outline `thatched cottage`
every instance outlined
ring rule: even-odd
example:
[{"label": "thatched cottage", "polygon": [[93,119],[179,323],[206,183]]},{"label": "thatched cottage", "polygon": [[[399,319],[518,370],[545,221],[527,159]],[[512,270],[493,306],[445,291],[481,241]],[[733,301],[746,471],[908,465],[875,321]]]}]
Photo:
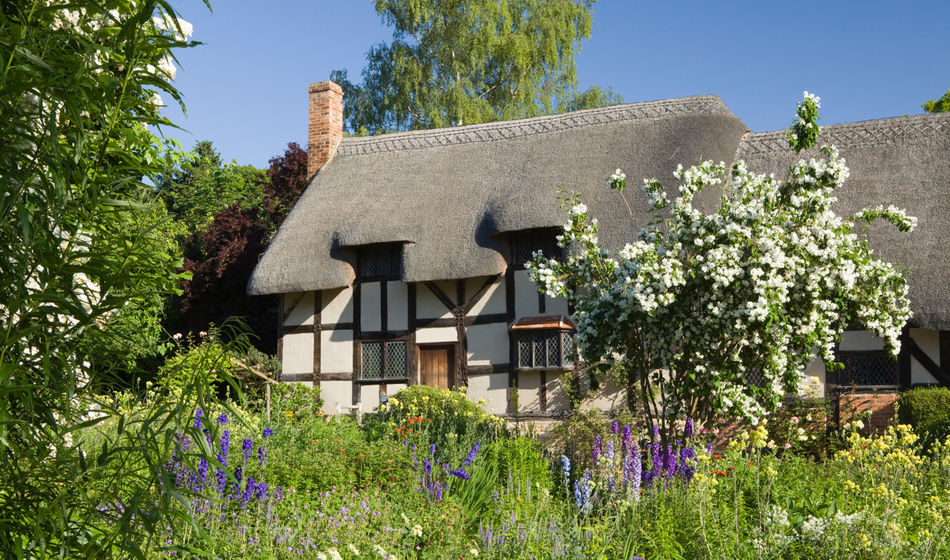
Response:
[{"label": "thatched cottage", "polygon": [[[560,378],[577,370],[570,357],[572,323],[566,302],[539,295],[522,266],[533,250],[558,251],[553,239],[566,219],[555,196],[557,186],[578,191],[600,222],[600,243],[615,249],[625,244],[648,217],[646,202],[630,196],[638,221],[632,221],[615,193],[604,187],[604,178],[619,166],[630,177],[668,177],[678,163],[744,158],[753,170],[781,174],[796,159],[780,132],[752,133],[715,95],[630,104],[527,119],[376,136],[342,138],[342,90],[330,81],[310,86],[309,159],[310,185],[278,231],[249,281],[249,294],[280,294],[280,353],[283,381],[320,384],[328,413],[355,407],[370,411],[389,395],[411,383],[463,388],[497,413],[512,413],[516,401],[521,414],[552,415],[569,409]],[[847,332],[838,349],[846,370],[827,378],[819,362],[811,368],[828,390],[843,385],[901,388],[917,384],[950,383],[950,263],[947,236],[950,231],[950,113],[897,118],[823,127],[823,141],[837,144],[853,173],[839,196],[839,214],[876,204],[896,204],[919,218],[919,227],[912,235],[898,235],[893,228],[870,228],[869,240],[885,259],[907,264],[912,270],[910,294],[915,314],[898,361],[886,359],[881,342],[863,331]],[[607,385],[594,397],[591,405],[606,408],[623,401],[619,391]]]}]

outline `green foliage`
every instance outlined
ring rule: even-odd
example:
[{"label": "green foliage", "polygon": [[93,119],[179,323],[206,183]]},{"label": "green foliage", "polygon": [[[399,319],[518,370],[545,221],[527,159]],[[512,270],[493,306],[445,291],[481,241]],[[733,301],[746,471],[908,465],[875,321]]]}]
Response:
[{"label": "green foliage", "polygon": [[551,475],[549,461],[543,457],[541,442],[526,436],[519,436],[512,438],[500,439],[489,444],[483,451],[484,455],[483,461],[496,464],[498,479],[503,481],[509,479],[540,488],[551,489],[553,485]]},{"label": "green foliage", "polygon": [[[170,445],[169,437],[191,411],[184,401],[162,403],[133,421],[97,399],[95,392],[111,365],[94,354],[122,350],[116,339],[135,330],[136,313],[150,322],[156,317],[156,301],[177,289],[183,275],[176,271],[177,251],[170,251],[159,217],[147,206],[150,184],[164,167],[175,164],[174,144],[155,138],[148,127],[172,124],[159,114],[159,94],[176,101],[181,97],[170,81],[174,73],[173,49],[185,46],[189,24],[179,21],[169,3],[157,0],[55,1],[9,0],[0,9],[0,189],[0,279],[5,287],[0,303],[0,557],[110,557],[136,555],[157,524],[177,526],[188,522],[177,496],[163,490],[161,460]],[[109,417],[118,418],[116,434],[95,448],[81,447],[72,437],[80,427],[103,422]],[[189,400],[203,400],[206,386],[199,378],[188,384]],[[154,322],[147,325],[132,344],[155,341]]]},{"label": "green foliage", "polygon": [[160,175],[156,183],[156,189],[173,217],[184,225],[186,231],[190,233],[203,229],[219,212],[231,206],[249,208],[261,205],[267,179],[264,171],[250,166],[242,166],[232,162],[223,165],[220,155],[209,141],[199,141],[195,146],[193,152],[185,156],[177,165],[166,170]]},{"label": "green foliage", "polygon": [[910,390],[901,394],[898,401],[898,418],[900,423],[911,425],[919,436],[924,437],[935,431],[941,433],[948,429],[946,425],[950,420],[950,388],[944,387],[923,387]]},{"label": "green foliage", "polygon": [[444,127],[534,116],[560,110],[585,108],[623,101],[618,96],[595,86],[586,92],[578,92],[574,56],[581,40],[590,38],[593,0],[532,0],[510,1],[482,0],[463,2],[456,0],[375,0],[376,11],[393,30],[393,42],[373,46],[367,54],[367,63],[360,86],[349,81],[346,70],[332,72],[331,79],[342,86],[344,94],[344,118],[347,129],[356,134],[377,134],[390,131]]},{"label": "green foliage", "polygon": [[311,417],[323,417],[322,407],[324,402],[320,396],[321,388],[298,383],[278,383],[271,386],[271,393],[272,409],[274,413],[284,415],[288,421],[303,421]]},{"label": "green foliage", "polygon": [[950,89],[939,99],[926,101],[922,106],[923,110],[933,113],[946,112],[950,111]]},{"label": "green foliage", "polygon": [[467,399],[463,391],[444,390],[424,385],[414,385],[400,391],[390,398],[388,404],[381,406],[379,412],[366,418],[367,429],[373,438],[386,437],[397,440],[404,440],[422,447],[436,445],[438,459],[457,464],[477,441],[484,445],[505,433],[504,421],[487,413],[480,405]]}]

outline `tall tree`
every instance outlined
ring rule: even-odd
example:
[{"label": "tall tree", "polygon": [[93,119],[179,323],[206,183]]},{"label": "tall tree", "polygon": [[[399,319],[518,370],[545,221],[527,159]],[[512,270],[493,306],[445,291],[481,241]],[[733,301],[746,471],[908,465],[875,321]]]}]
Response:
[{"label": "tall tree", "polygon": [[245,206],[234,204],[216,213],[212,220],[184,240],[184,270],[192,275],[190,280],[183,283],[183,294],[175,300],[169,323],[169,330],[197,332],[207,330],[212,323],[220,325],[227,318],[233,316],[242,317],[251,331],[257,334],[256,347],[272,354],[276,348],[276,306],[272,295],[250,298],[245,295],[246,284],[269,240],[307,185],[307,153],[295,143],[290,143],[282,155],[271,159],[259,205]]},{"label": "tall tree", "polygon": [[344,88],[344,121],[349,132],[374,134],[391,131],[441,127],[534,116],[559,110],[576,109],[622,102],[610,89],[578,93],[574,54],[579,50],[579,42],[590,37],[593,0],[375,0],[376,11],[393,30],[393,42],[373,46],[368,53],[362,84],[350,83],[346,70],[334,71],[330,77]]},{"label": "tall tree", "polygon": [[934,100],[929,100],[922,105],[922,108],[926,111],[933,113],[946,112],[950,112],[950,89],[941,98]]},{"label": "tall tree", "polygon": [[266,177],[264,172],[249,165],[241,166],[233,162],[223,163],[219,154],[210,141],[198,141],[192,152],[185,157],[179,165],[170,168],[160,176],[156,184],[157,190],[172,216],[183,223],[188,232],[193,232],[207,225],[217,213],[233,205],[248,207],[257,205],[261,202]]}]

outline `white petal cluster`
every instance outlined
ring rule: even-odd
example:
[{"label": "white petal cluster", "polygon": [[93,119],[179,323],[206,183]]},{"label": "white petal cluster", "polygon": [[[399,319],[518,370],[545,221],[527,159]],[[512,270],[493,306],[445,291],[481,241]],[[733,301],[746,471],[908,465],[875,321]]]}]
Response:
[{"label": "white petal cluster", "polygon": [[[654,212],[654,220],[638,234],[637,239],[612,255],[597,245],[597,225],[574,195],[560,244],[574,249],[563,262],[537,256],[528,269],[541,290],[552,296],[567,296],[574,305],[577,349],[589,359],[641,358],[652,379],[666,394],[666,414],[683,415],[698,401],[723,413],[754,421],[778,406],[785,391],[795,391],[815,354],[833,363],[835,343],[846,326],[860,324],[883,338],[889,351],[897,353],[901,328],[911,315],[903,270],[874,258],[866,240],[854,231],[855,221],[883,218],[908,232],[916,222],[895,207],[871,208],[845,220],[833,212],[834,191],[848,179],[849,169],[834,147],[823,147],[824,158],[799,162],[791,168],[788,182],[750,172],[741,160],[731,166],[707,161],[691,168],[677,168],[678,196],[670,199],[657,180],[644,181],[644,191]],[[723,195],[718,209],[708,215],[693,204],[695,195],[704,189],[719,189]],[[806,95],[806,101],[818,104],[818,98]]]}]

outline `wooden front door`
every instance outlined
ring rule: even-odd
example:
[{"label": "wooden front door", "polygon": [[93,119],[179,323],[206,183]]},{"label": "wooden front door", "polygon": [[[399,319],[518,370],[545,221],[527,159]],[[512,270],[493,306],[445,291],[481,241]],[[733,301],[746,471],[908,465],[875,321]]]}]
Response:
[{"label": "wooden front door", "polygon": [[447,346],[419,347],[420,384],[446,389],[450,387],[454,377],[454,346]]}]

